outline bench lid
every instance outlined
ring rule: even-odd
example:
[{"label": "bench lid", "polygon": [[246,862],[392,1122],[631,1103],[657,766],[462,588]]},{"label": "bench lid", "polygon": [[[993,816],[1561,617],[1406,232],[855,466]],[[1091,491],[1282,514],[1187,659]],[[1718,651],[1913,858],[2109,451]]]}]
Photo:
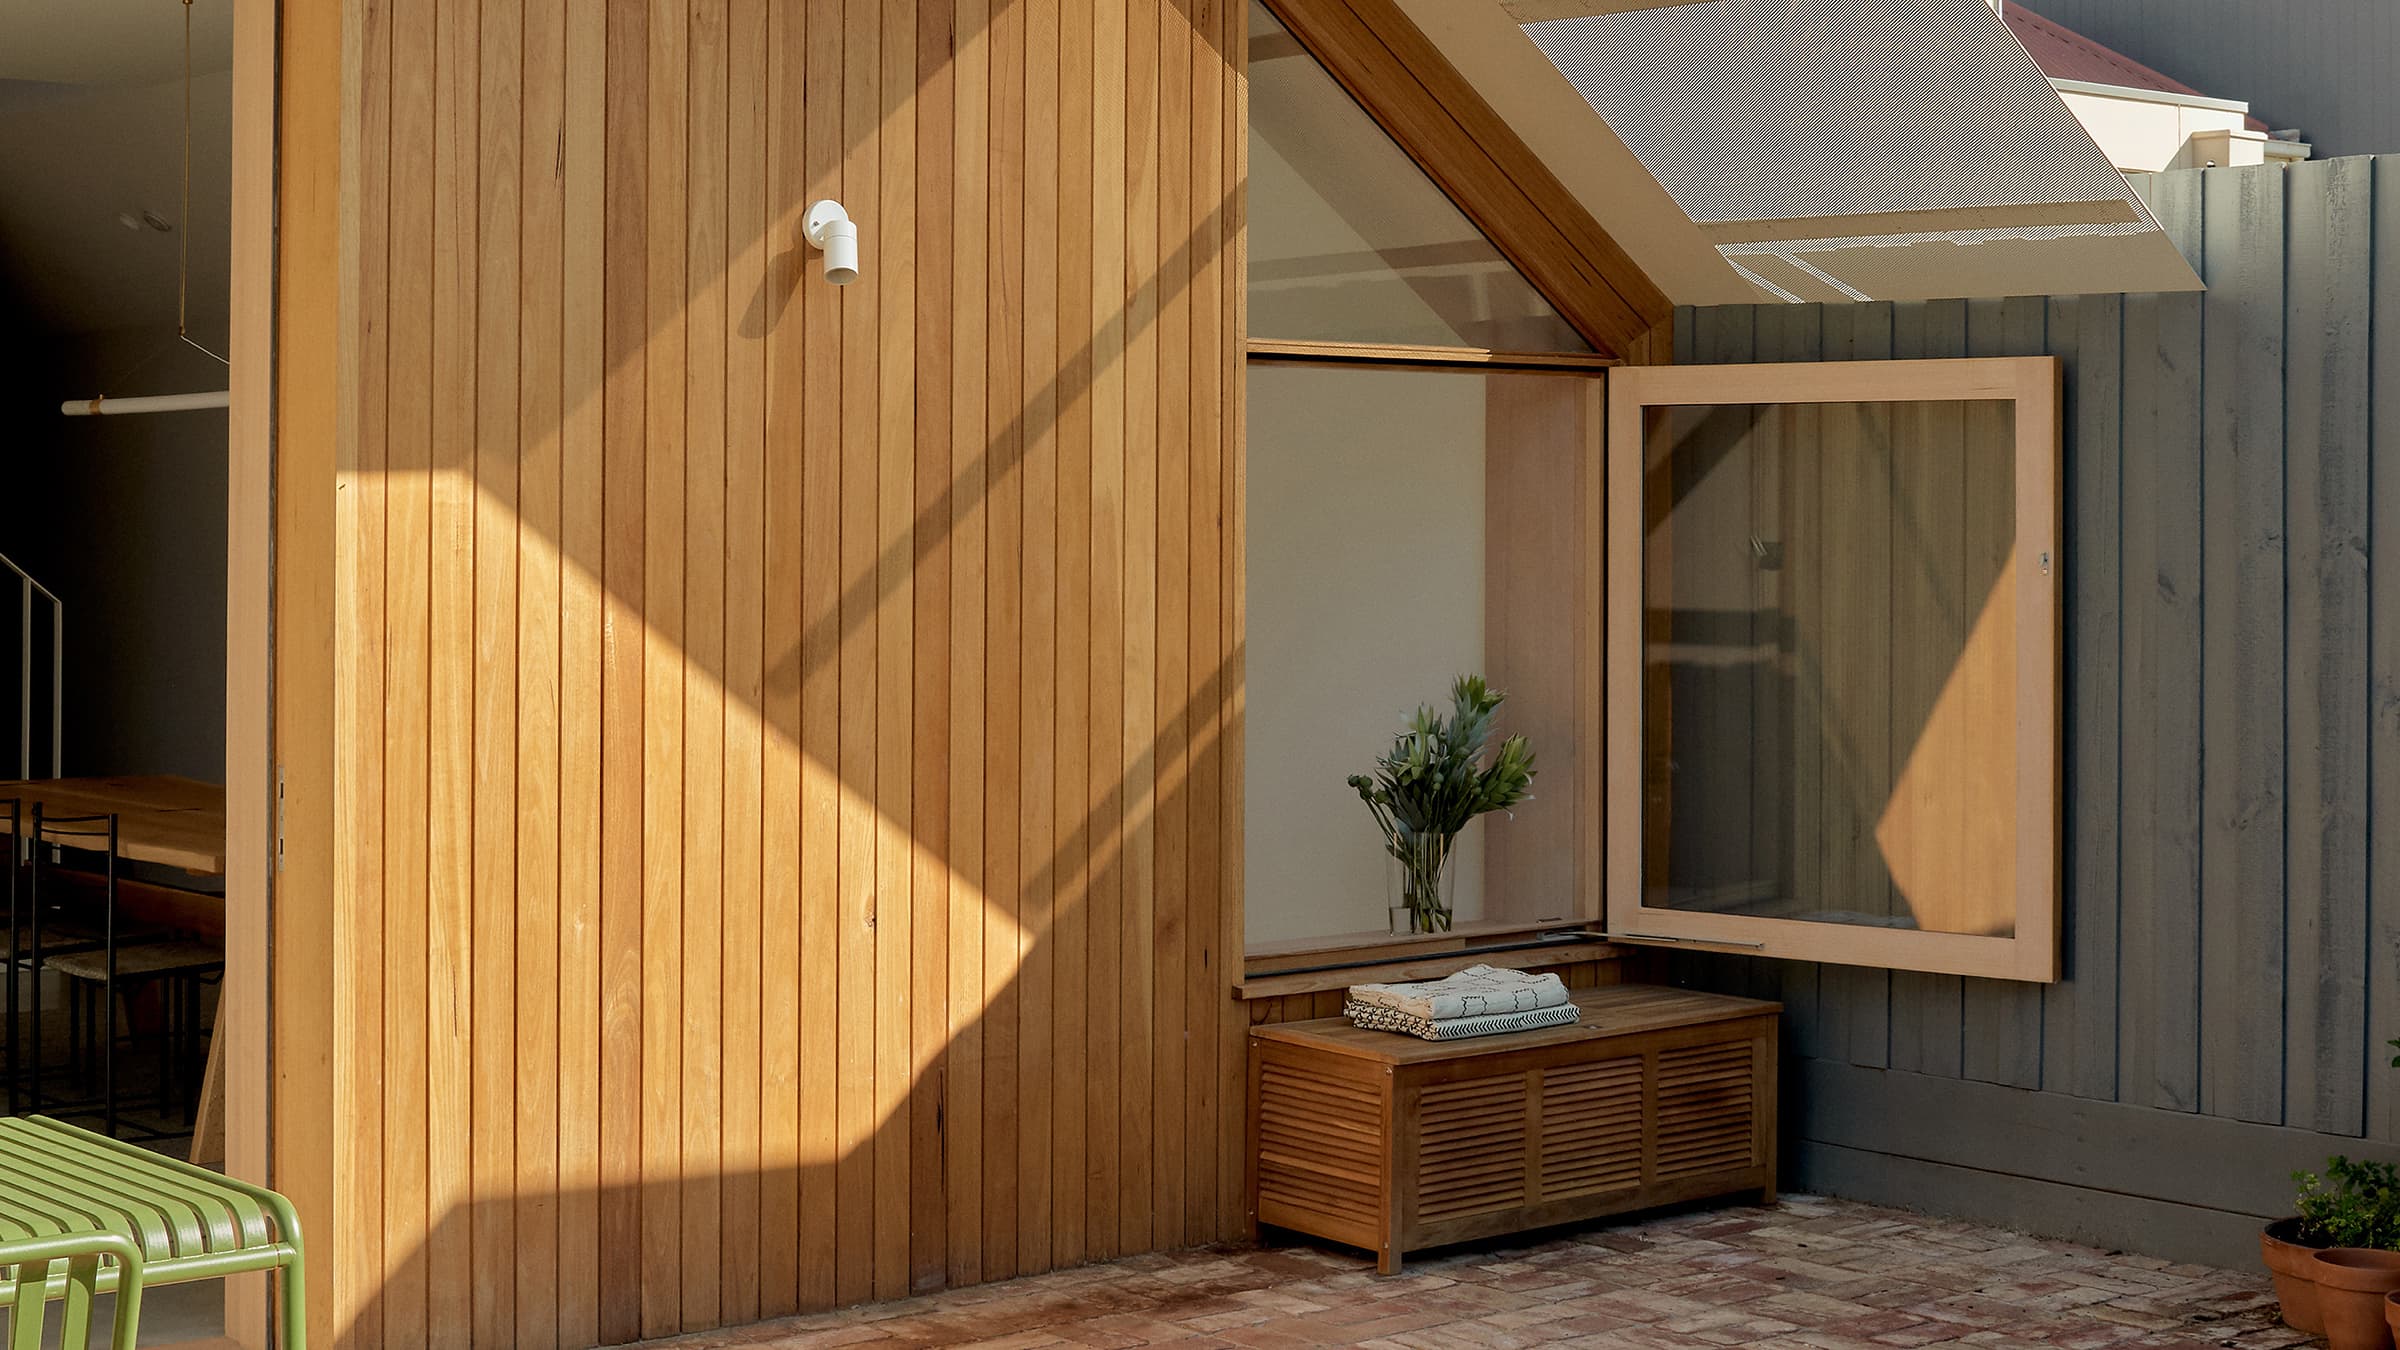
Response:
[{"label": "bench lid", "polygon": [[1583,1012],[1576,1025],[1440,1042],[1428,1041],[1397,1033],[1356,1027],[1344,1016],[1251,1027],[1255,1039],[1297,1045],[1382,1063],[1411,1064],[1498,1054],[1780,1013],[1780,1003],[1654,985],[1624,984],[1571,991],[1571,999]]}]

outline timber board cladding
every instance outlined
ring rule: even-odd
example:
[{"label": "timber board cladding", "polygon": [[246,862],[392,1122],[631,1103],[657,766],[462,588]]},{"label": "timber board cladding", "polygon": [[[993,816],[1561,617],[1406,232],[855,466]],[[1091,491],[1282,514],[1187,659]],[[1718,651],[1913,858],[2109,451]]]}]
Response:
[{"label": "timber board cladding", "polygon": [[[1844,1098],[1794,1100],[1795,1180],[2188,1258],[2251,1261],[2255,1216],[2288,1211],[2287,1171],[2369,1142],[2400,1146],[2400,1074],[2383,1066],[2382,1042],[2400,1031],[2400,851],[2388,846],[2400,771],[2400,468],[2400,160],[2383,157],[2162,174],[2136,183],[2209,287],[2207,295],[2043,297],[1985,301],[1704,309],[1678,315],[1678,359],[1703,362],[2054,354],[2065,359],[2064,980],[2047,987],[1725,957],[1675,957],[1678,978],[1785,1002],[1790,1053],[1814,1068],[1787,1081],[1839,1085]],[[2055,1132],[2076,1144],[1995,1154],[1993,1130],[1956,1114],[1983,1083],[2023,1089],[2007,1129]],[[2224,1156],[2239,1180],[2200,1164],[2122,1175],[2103,1136],[2137,1139],[2168,1157]],[[2079,1123],[2105,1102],[2103,1135]],[[1881,1110],[1852,1108],[1869,1082]],[[2099,1174],[2124,1196],[2085,1188]],[[1955,1128],[1917,1128],[1928,1113]]]},{"label": "timber board cladding", "polygon": [[[333,1270],[332,1328],[344,1346],[585,1346],[728,1324],[1236,1236],[1245,1224],[1239,904],[1243,4],[1230,0],[361,0],[350,6],[345,329],[357,341],[340,472],[336,957],[341,961],[333,1212],[311,1229]],[[796,234],[802,208],[830,195],[861,221],[864,279],[836,291]]]}]

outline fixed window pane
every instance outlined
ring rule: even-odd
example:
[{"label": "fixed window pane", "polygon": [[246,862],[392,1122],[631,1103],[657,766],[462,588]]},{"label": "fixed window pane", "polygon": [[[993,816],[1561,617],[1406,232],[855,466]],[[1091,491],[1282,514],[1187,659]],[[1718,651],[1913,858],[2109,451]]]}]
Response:
[{"label": "fixed window pane", "polygon": [[1389,930],[1393,872],[1375,821],[1345,778],[1370,769],[1419,705],[1447,705],[1454,677],[1478,672],[1504,694],[1497,732],[1526,735],[1537,758],[1533,797],[1510,814],[1486,814],[1467,827],[1448,863],[1459,924],[1586,920],[1598,917],[1598,493],[1602,382],[1594,375],[1259,362],[1249,365],[1244,809],[1247,931],[1252,944],[1288,943]]},{"label": "fixed window pane", "polygon": [[1465,347],[1520,352],[1589,352],[1588,345],[1280,23],[1251,0],[1250,165],[1248,185],[1250,336],[1271,339]]}]

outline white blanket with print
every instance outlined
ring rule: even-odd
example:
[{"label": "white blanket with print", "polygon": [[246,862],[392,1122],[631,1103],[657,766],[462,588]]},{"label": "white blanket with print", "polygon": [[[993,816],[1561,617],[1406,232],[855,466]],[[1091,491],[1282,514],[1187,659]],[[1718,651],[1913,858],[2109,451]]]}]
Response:
[{"label": "white blanket with print", "polygon": [[1386,1007],[1350,1002],[1344,1012],[1359,1028],[1403,1033],[1431,1041],[1449,1041],[1575,1024],[1579,1021],[1580,1009],[1572,1003],[1528,1010],[1435,1020],[1421,1018]]},{"label": "white blanket with print", "polygon": [[1348,1001],[1368,1006],[1386,1008],[1408,1016],[1434,1022],[1470,1017],[1533,1011],[1567,1004],[1569,992],[1556,974],[1535,974],[1476,965],[1438,980],[1398,984],[1368,984],[1351,987]]}]

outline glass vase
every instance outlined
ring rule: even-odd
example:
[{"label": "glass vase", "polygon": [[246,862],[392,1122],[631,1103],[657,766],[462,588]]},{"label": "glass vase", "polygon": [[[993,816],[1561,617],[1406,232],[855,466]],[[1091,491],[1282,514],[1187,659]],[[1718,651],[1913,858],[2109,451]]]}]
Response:
[{"label": "glass vase", "polygon": [[1388,849],[1389,905],[1390,930],[1396,935],[1449,932],[1453,923],[1454,871],[1448,866],[1457,835],[1414,835],[1392,841]]}]

